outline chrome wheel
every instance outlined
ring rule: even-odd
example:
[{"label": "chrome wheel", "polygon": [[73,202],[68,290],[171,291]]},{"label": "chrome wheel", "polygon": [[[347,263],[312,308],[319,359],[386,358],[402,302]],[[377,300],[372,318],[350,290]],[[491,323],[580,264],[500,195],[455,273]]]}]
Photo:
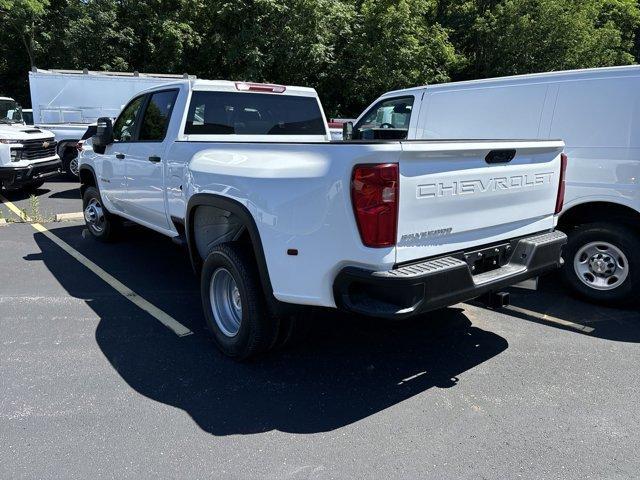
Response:
[{"label": "chrome wheel", "polygon": [[579,249],[574,258],[574,269],[577,276],[583,283],[592,288],[598,290],[611,290],[620,286],[629,275],[629,266],[627,258],[623,252],[617,247],[607,242],[592,242]]},{"label": "chrome wheel", "polygon": [[218,268],[212,276],[209,289],[210,301],[213,311],[213,315],[217,325],[224,335],[228,337],[233,337],[237,335],[239,331],[242,317],[242,302],[239,290],[235,280],[230,272],[224,268]]},{"label": "chrome wheel", "polygon": [[69,171],[73,176],[78,177],[79,175],[79,167],[77,155],[76,157],[70,160],[69,167]]},{"label": "chrome wheel", "polygon": [[95,232],[99,234],[103,232],[105,228],[106,219],[104,213],[104,211],[98,199],[94,198],[91,198],[84,210],[84,216],[87,226]]}]

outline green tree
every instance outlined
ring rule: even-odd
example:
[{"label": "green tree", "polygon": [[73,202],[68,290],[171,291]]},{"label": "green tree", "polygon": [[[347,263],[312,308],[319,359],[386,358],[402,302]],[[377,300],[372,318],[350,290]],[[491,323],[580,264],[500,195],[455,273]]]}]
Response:
[{"label": "green tree", "polygon": [[436,21],[437,5],[436,0],[364,0],[360,6],[352,40],[342,53],[341,69],[346,87],[345,112],[352,115],[357,114],[359,109],[385,91],[435,82],[449,81],[449,72],[460,60],[449,38],[449,31]]},{"label": "green tree", "polygon": [[343,73],[338,70],[339,45],[350,38],[355,9],[351,3],[340,0],[256,0],[252,1],[234,0],[208,0],[198,21],[203,41],[188,55],[191,59],[189,72],[208,78],[214,77],[266,82],[306,85],[316,87],[331,104],[337,102],[336,90],[340,88],[339,81]]},{"label": "green tree", "polygon": [[133,47],[135,40],[135,31],[121,23],[118,0],[51,0],[47,20],[50,24],[41,33],[42,41],[46,43],[48,54],[37,61],[40,68],[57,68],[101,70],[129,70],[129,52]]},{"label": "green tree", "polygon": [[28,104],[28,85],[26,79],[27,72],[33,65],[38,54],[42,52],[42,46],[38,41],[38,33],[41,29],[40,25],[41,19],[45,16],[49,2],[45,0],[0,0],[0,18],[2,22],[2,29],[0,29],[0,94],[12,95],[20,102]]},{"label": "green tree", "polygon": [[187,53],[200,45],[202,34],[200,18],[204,15],[202,0],[119,0],[117,17],[121,27],[131,32],[130,43],[123,51],[130,68],[140,71],[159,73],[183,73],[190,65],[190,58]]},{"label": "green tree", "polygon": [[636,34],[640,27],[638,0],[0,0],[3,27],[0,31],[0,90],[28,104],[27,72],[34,65],[44,68],[94,69],[196,74],[199,78],[222,78],[315,86],[329,115],[353,116],[384,91],[427,83],[553,70],[627,64],[640,57],[640,44]]},{"label": "green tree", "polygon": [[634,62],[633,52],[635,31],[640,21],[640,14],[636,0],[511,0],[495,1],[472,0],[457,2],[452,0],[441,4],[440,17],[445,24],[455,32],[452,36],[453,42],[466,59],[458,73],[461,78],[487,77],[555,70],[629,64]]},{"label": "green tree", "polygon": [[17,36],[21,41],[24,48],[24,52],[28,55],[30,65],[34,65],[35,54],[37,46],[36,39],[36,33],[39,19],[43,16],[49,3],[48,0],[0,0],[0,12],[2,12],[3,28],[10,35]]}]

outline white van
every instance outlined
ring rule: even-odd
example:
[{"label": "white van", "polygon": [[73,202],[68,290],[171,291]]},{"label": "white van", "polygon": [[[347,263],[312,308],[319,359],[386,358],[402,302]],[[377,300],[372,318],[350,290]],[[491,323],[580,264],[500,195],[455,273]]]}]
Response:
[{"label": "white van", "polygon": [[564,278],[575,292],[588,299],[605,303],[627,303],[640,295],[640,66],[618,67],[538,74],[426,86],[387,93],[374,102],[358,119],[353,128],[353,139],[483,139],[492,138],[515,139],[563,139],[569,160],[565,202],[558,227],[569,235],[569,243],[565,250]]}]

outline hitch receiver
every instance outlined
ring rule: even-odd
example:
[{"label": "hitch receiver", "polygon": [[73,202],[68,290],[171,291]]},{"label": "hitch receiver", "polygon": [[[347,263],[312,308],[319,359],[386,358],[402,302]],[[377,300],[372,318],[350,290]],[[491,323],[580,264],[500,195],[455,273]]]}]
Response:
[{"label": "hitch receiver", "polygon": [[498,309],[508,307],[510,304],[510,294],[507,292],[491,292],[482,296],[479,300],[486,304],[486,305],[492,309]]}]

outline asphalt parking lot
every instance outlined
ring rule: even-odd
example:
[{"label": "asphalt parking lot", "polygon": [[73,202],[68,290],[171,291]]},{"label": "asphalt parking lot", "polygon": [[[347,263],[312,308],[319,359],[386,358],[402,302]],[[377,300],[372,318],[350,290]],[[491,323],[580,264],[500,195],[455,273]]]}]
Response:
[{"label": "asphalt parking lot", "polygon": [[[44,222],[46,229],[123,284],[194,332],[180,337],[113,288],[30,224],[9,222],[0,229],[0,478],[268,478],[272,479],[413,478],[507,478],[627,479],[638,477],[640,442],[640,312],[591,306],[568,297],[555,278],[543,279],[539,292],[512,288],[512,308],[496,312],[475,304],[461,304],[406,323],[393,324],[329,312],[317,318],[309,338],[299,346],[241,365],[219,355],[204,330],[197,278],[192,274],[185,252],[165,238],[141,228],[130,228],[126,240],[108,246],[83,237],[81,222]],[[81,210],[77,184],[65,180],[47,183],[37,194],[42,218]],[[27,212],[34,201],[16,195],[8,199]],[[12,212],[0,204],[3,218],[12,218]]]}]

